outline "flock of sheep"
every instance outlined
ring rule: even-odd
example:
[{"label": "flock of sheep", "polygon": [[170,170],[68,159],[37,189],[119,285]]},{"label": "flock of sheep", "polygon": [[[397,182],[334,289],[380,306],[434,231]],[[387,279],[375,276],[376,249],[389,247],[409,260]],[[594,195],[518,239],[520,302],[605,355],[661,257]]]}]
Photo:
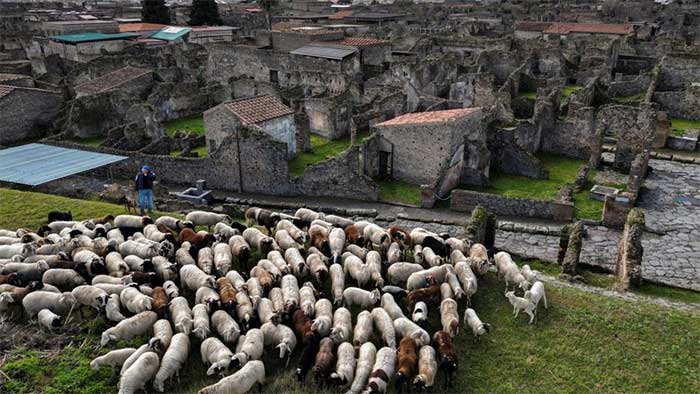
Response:
[{"label": "flock of sheep", "polygon": [[[119,393],[132,393],[144,389],[148,381],[160,393],[187,362],[193,341],[199,343],[202,362],[208,366],[207,375],[222,374],[220,382],[201,389],[200,393],[246,393],[266,378],[262,356],[266,349],[288,361],[294,350],[302,349],[295,375],[304,382],[310,372],[317,384],[334,384],[356,394],[385,392],[392,379],[398,390],[431,388],[439,369],[450,386],[460,360],[452,340],[464,323],[478,341],[491,327],[480,320],[475,310],[468,307],[460,320],[457,300],[465,299],[468,306],[477,289],[478,280],[492,265],[485,246],[418,228],[408,231],[396,225],[386,229],[376,224],[300,209],[293,216],[252,207],[245,214],[249,228],[224,215],[201,211],[192,212],[183,220],[165,216],[156,219],[125,214],[77,222],[63,212],[50,212],[49,223],[38,230],[0,230],[0,313],[23,313],[49,329],[57,329],[72,309],[93,308],[114,325],[102,332],[101,345],[147,335],[151,338],[143,347],[112,350],[92,361],[91,368],[106,366],[120,370]],[[499,275],[505,281],[507,298],[517,314],[523,310],[534,321],[540,299],[546,299],[543,285],[526,265],[521,270],[506,252],[499,252],[492,258]],[[439,308],[441,329],[431,335],[427,330],[428,308]],[[374,333],[382,345],[379,349],[371,342]],[[350,309],[361,310],[354,319]]]}]

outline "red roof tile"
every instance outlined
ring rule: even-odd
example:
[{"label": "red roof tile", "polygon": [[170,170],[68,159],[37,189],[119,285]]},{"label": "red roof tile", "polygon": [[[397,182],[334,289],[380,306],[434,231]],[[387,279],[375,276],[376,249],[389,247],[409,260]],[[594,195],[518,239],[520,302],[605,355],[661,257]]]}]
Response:
[{"label": "red roof tile", "polygon": [[167,25],[150,23],[127,23],[119,25],[119,30],[121,33],[128,32],[151,31],[161,30],[163,28],[167,27]]},{"label": "red roof tile", "polygon": [[330,20],[341,20],[347,17],[348,17],[352,16],[354,11],[350,10],[342,10],[344,11],[339,11],[333,14],[328,16],[329,21]]},{"label": "red roof tile", "polygon": [[554,23],[551,22],[527,21],[518,21],[515,25],[515,30],[524,31],[541,32],[550,27]]},{"label": "red roof tile", "polygon": [[336,44],[355,47],[365,47],[384,44],[388,44],[390,42],[386,40],[364,37],[346,37],[341,41]]},{"label": "red roof tile", "polygon": [[5,81],[10,81],[22,79],[27,79],[31,77],[29,77],[25,75],[15,74],[4,73],[0,73],[0,82]]},{"label": "red roof tile", "polygon": [[479,108],[462,108],[464,109],[459,109],[436,111],[411,113],[405,114],[381,123],[376,125],[377,127],[413,124],[422,124],[448,122],[456,120],[460,118],[465,117],[479,110]]},{"label": "red roof tile", "polygon": [[240,99],[224,104],[226,108],[230,110],[235,115],[244,123],[249,125],[256,124],[283,116],[290,115],[294,113],[292,109],[283,104],[280,100],[275,97],[266,95],[250,98]]},{"label": "red roof tile", "polygon": [[126,82],[150,72],[150,70],[141,68],[127,66],[123,68],[101,76],[92,80],[76,86],[76,91],[79,91],[92,94],[98,93],[113,89]]},{"label": "red roof tile", "polygon": [[11,86],[4,85],[0,85],[0,98],[2,98],[6,96],[12,92],[13,90],[14,92],[15,87]]},{"label": "red roof tile", "polygon": [[564,35],[574,33],[610,34],[625,35],[633,32],[633,27],[629,24],[616,24],[588,23],[555,23],[543,31],[546,34],[562,34]]}]

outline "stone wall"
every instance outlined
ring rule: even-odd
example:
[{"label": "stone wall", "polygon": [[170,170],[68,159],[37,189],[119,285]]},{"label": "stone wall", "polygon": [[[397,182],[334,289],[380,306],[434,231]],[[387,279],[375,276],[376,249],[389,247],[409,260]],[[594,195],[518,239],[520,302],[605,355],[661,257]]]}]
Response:
[{"label": "stone wall", "polygon": [[594,109],[590,107],[579,108],[573,119],[559,120],[556,121],[555,127],[543,130],[541,138],[541,150],[545,152],[554,153],[570,157],[587,159],[591,152],[591,145],[595,130],[594,125]]},{"label": "stone wall", "polygon": [[675,53],[668,54],[662,59],[660,75],[657,85],[657,91],[674,91],[683,90],[689,86],[694,82],[698,82],[698,77],[700,74],[700,57],[695,53]]},{"label": "stone wall", "polygon": [[513,198],[497,195],[472,191],[462,190],[453,190],[451,194],[450,209],[462,212],[470,212],[477,206],[482,206],[490,212],[500,216],[524,217],[551,220],[564,222],[568,222],[573,218],[574,212],[574,205],[552,201],[541,201],[526,199]]},{"label": "stone wall", "polygon": [[272,31],[272,46],[275,51],[284,52],[290,52],[313,42],[332,41],[342,40],[344,37],[343,31],[330,31],[320,34],[305,34],[304,32],[282,31]]},{"label": "stone wall", "polygon": [[610,97],[631,96],[646,92],[651,82],[651,75],[647,74],[643,74],[630,78],[620,76],[610,83],[608,87],[608,93]]},{"label": "stone wall", "polygon": [[265,131],[265,133],[271,136],[273,140],[287,144],[288,158],[289,159],[293,158],[296,154],[296,128],[294,119],[294,115],[287,115],[289,116],[278,117],[258,124],[259,127]]},{"label": "stone wall", "polygon": [[63,99],[61,94],[45,90],[29,88],[16,87],[12,92],[0,99],[0,144],[8,144],[23,141],[46,134],[47,129],[51,129],[61,106]]},{"label": "stone wall", "polygon": [[304,101],[304,111],[308,115],[310,123],[310,131],[329,139],[337,139],[348,135],[350,131],[351,116],[353,111],[352,103],[345,94],[340,96],[308,98]]},{"label": "stone wall", "polygon": [[[672,117],[695,120],[700,120],[700,83],[696,83],[691,85],[684,91],[655,92],[653,96],[653,101],[659,104],[661,109],[665,111]],[[697,80],[700,82],[700,75]]]},{"label": "stone wall", "polygon": [[539,160],[533,155],[519,146],[516,140],[514,129],[495,129],[488,132],[488,145],[491,156],[490,166],[492,170],[496,170],[500,172],[508,174],[525,176],[538,179],[548,179],[548,172]]}]

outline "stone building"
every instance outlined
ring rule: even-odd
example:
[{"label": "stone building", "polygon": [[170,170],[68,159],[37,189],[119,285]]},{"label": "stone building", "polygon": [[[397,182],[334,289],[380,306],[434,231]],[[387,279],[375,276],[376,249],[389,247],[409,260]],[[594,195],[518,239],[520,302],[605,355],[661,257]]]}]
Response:
[{"label": "stone building", "polygon": [[192,30],[188,36],[188,42],[202,44],[217,42],[232,42],[235,32],[241,29],[228,26],[198,26],[196,27],[192,27]]},{"label": "stone building", "polygon": [[69,34],[92,33],[101,33],[108,34],[120,32],[119,24],[115,21],[111,20],[80,20],[76,21],[58,21],[44,22],[42,28],[46,36],[65,35]]},{"label": "stone building", "polygon": [[148,23],[120,23],[119,26],[119,33],[138,33],[141,38],[147,38],[156,32],[168,26],[162,24]]},{"label": "stone building", "polygon": [[153,74],[151,70],[128,66],[110,73],[106,74],[87,82],[80,84],[75,87],[76,98],[100,93],[113,90],[120,90],[136,96],[141,96],[153,86]]},{"label": "stone building", "polygon": [[0,85],[0,144],[8,144],[23,141],[43,134],[46,128],[51,128],[59,110],[62,102],[62,95],[56,92],[40,89],[17,86]]},{"label": "stone building", "polygon": [[296,153],[296,128],[294,120],[294,111],[285,105],[277,98],[267,95],[250,98],[240,99],[221,104],[204,112],[204,117],[206,141],[209,152],[215,151],[227,136],[237,135],[239,129],[243,126],[255,126],[269,136],[272,140],[285,143],[287,147],[288,158],[293,158]]},{"label": "stone building", "polygon": [[80,34],[72,34],[52,36],[47,43],[43,53],[46,55],[56,54],[64,59],[84,63],[97,58],[101,56],[105,53],[115,53],[123,51],[125,48],[133,44],[133,40],[137,38],[140,34],[132,33],[116,33],[112,34],[94,33],[82,33]]},{"label": "stone building", "polygon": [[392,52],[391,42],[385,40],[363,37],[347,37],[340,41],[336,44],[357,48],[360,54],[360,63],[363,65],[367,65],[380,66],[391,61],[391,50]]},{"label": "stone building", "polygon": [[456,163],[462,162],[460,183],[475,185],[484,185],[488,182],[489,172],[489,154],[485,129],[482,125],[482,108],[464,108],[450,110],[416,113],[409,113],[375,125],[379,140],[379,175],[389,176],[395,179],[413,184],[432,184],[441,179],[447,169],[455,167]]},{"label": "stone building", "polygon": [[518,21],[515,25],[515,37],[521,39],[527,39],[541,37],[558,37],[564,39],[572,39],[582,37],[594,36],[599,37],[615,38],[632,34],[635,30],[631,24],[584,23],[552,22],[522,21]]},{"label": "stone building", "polygon": [[315,97],[309,97],[304,100],[304,110],[309,119],[309,124],[311,132],[329,139],[337,139],[349,135],[351,126],[351,119],[353,111],[352,101],[347,93],[333,96]]}]

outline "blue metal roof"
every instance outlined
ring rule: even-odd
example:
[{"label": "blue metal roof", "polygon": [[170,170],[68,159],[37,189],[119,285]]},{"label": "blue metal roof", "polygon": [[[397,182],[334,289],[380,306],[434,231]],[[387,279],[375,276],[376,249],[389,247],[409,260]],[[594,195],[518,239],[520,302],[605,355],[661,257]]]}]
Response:
[{"label": "blue metal roof", "polygon": [[34,186],[116,162],[127,159],[127,157],[58,147],[35,143],[0,150],[0,181],[3,181]]},{"label": "blue metal roof", "polygon": [[65,42],[74,44],[77,43],[114,40],[121,39],[128,39],[135,38],[139,36],[139,34],[133,33],[114,33],[110,34],[100,33],[82,33],[78,34],[71,34],[52,36],[50,38],[55,41]]},{"label": "blue metal roof", "polygon": [[193,29],[186,27],[172,26],[168,26],[152,34],[149,38],[164,40],[169,41],[173,41],[183,37],[184,36],[189,33]]}]

